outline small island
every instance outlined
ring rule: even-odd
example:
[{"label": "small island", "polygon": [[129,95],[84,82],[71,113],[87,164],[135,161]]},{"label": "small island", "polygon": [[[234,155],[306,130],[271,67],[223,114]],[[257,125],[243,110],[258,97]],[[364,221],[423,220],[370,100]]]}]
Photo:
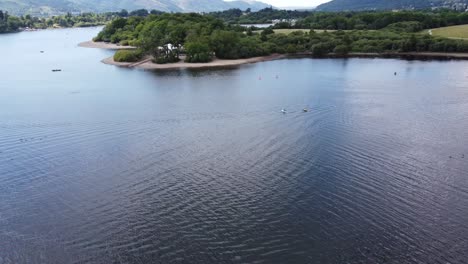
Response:
[{"label": "small island", "polygon": [[[465,13],[451,12],[400,11],[396,12],[350,12],[334,13],[312,12],[304,18],[279,23],[264,29],[243,26],[227,21],[224,17],[228,11],[213,14],[177,13],[171,14],[165,13],[114,19],[90,42],[82,44],[83,46],[118,49],[114,56],[103,61],[108,64],[149,69],[196,68],[229,66],[299,56],[326,57],[395,57],[468,59],[468,42],[462,39],[454,39],[432,35],[430,29],[465,22]],[[266,12],[277,12],[269,9],[250,13],[260,17]]]}]

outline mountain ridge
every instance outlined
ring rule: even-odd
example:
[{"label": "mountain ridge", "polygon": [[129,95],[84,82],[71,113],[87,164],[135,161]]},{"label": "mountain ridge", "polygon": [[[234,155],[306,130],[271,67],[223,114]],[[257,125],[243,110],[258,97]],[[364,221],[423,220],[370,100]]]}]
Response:
[{"label": "mountain ridge", "polygon": [[447,8],[461,10],[465,11],[468,7],[468,0],[394,0],[390,1],[386,0],[332,0],[332,1],[319,5],[316,10],[321,11],[348,11],[371,10],[387,10],[414,9],[443,8]]},{"label": "mountain ridge", "polygon": [[206,12],[226,10],[232,8],[238,8],[244,10],[248,8],[252,10],[257,10],[270,6],[263,2],[248,0],[225,1],[221,0],[0,0],[0,10],[5,10],[13,14],[20,15],[28,14],[37,15],[51,15],[69,12],[99,12],[120,11],[121,9],[134,10],[139,9],[158,10],[168,12]]}]

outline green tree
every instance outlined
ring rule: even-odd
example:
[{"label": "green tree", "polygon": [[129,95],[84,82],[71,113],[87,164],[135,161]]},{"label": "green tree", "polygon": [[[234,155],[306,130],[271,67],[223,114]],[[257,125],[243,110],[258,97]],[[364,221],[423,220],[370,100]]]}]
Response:
[{"label": "green tree", "polygon": [[321,57],[327,55],[329,51],[326,45],[322,43],[318,43],[320,44],[316,44],[311,47],[312,55],[319,57]]},{"label": "green tree", "polygon": [[336,46],[333,51],[335,54],[340,55],[347,55],[349,52],[349,47],[346,45],[341,44],[341,45]]},{"label": "green tree", "polygon": [[151,54],[156,58],[160,56],[162,51],[161,48],[165,43],[166,38],[166,34],[167,22],[161,21],[152,21],[154,22],[147,23],[142,30],[139,36],[139,40],[140,44],[143,49]]},{"label": "green tree", "polygon": [[185,45],[186,58],[186,62],[196,63],[200,63],[207,62],[211,61],[211,53],[210,47],[207,40],[199,39],[200,40],[187,42]]},{"label": "green tree", "polygon": [[235,59],[239,57],[238,53],[239,41],[240,37],[238,33],[236,32],[221,30],[217,30],[212,33],[210,40],[211,45],[217,57],[225,59]]},{"label": "green tree", "polygon": [[10,16],[12,17],[8,17],[7,22],[7,26],[8,30],[12,32],[17,31],[18,31],[22,24],[20,19],[18,17]]},{"label": "green tree", "polygon": [[123,9],[119,12],[119,16],[122,17],[128,17],[129,14],[127,10]]}]

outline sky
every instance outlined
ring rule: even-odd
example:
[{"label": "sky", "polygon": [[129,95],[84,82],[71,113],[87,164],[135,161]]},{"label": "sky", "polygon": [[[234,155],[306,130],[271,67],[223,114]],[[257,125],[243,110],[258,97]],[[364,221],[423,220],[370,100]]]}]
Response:
[{"label": "sky", "polygon": [[316,6],[322,3],[330,1],[331,0],[261,0],[259,1],[264,2],[272,5],[278,7],[309,7]]}]

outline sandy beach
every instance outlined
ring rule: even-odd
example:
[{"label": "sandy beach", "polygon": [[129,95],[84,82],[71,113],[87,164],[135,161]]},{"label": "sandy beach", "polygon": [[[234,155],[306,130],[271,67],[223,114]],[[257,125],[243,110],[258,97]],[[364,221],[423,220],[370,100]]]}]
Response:
[{"label": "sandy beach", "polygon": [[79,47],[91,48],[108,49],[112,50],[131,49],[135,49],[135,47],[129,46],[122,46],[115,44],[111,43],[99,42],[90,41],[86,41],[78,44]]},{"label": "sandy beach", "polygon": [[181,61],[176,63],[158,64],[152,62],[151,58],[146,58],[140,62],[132,63],[123,63],[114,61],[113,57],[107,58],[101,61],[106,64],[119,66],[121,67],[136,68],[150,70],[154,70],[192,68],[206,68],[225,67],[229,67],[252,63],[282,59],[288,57],[285,55],[277,54],[273,54],[273,55],[243,59],[230,60],[214,59],[213,61],[206,63],[188,63],[184,62],[184,58],[185,57],[181,56]]}]

